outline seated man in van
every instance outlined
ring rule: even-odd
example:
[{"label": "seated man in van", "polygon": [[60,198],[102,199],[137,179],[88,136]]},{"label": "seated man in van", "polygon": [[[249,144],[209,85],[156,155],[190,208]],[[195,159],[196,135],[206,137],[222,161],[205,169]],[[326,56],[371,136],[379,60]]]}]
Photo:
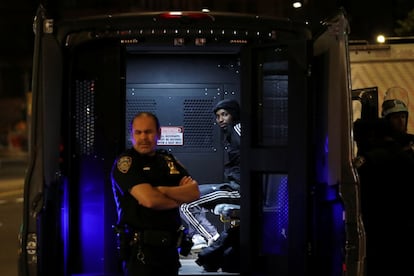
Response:
[{"label": "seated man in van", "polygon": [[239,105],[237,101],[229,99],[225,99],[216,104],[213,110],[217,124],[221,129],[223,133],[223,145],[226,153],[224,167],[224,171],[225,183],[211,184],[203,184],[199,185],[200,195],[199,199],[188,203],[182,204],[180,209],[182,218],[187,224],[189,228],[189,234],[192,238],[194,244],[193,249],[200,249],[210,245],[220,237],[216,227],[207,219],[206,212],[213,209],[218,204],[222,203],[235,204],[239,204],[240,200],[240,138],[241,134],[240,113]]}]

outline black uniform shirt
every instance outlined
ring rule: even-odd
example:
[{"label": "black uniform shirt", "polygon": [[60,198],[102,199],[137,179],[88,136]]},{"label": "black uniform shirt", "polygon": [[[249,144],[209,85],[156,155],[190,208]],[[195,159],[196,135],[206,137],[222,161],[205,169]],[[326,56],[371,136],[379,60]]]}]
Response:
[{"label": "black uniform shirt", "polygon": [[154,186],[178,186],[182,177],[188,175],[187,170],[176,161],[174,157],[163,150],[158,150],[154,156],[140,155],[135,149],[131,148],[121,155],[116,159],[112,169],[112,184],[118,211],[118,224],[127,225],[137,230],[157,230],[176,231],[181,223],[179,212],[178,208],[166,210],[155,210],[139,205],[137,200],[129,193],[132,187],[138,184],[148,183]]}]

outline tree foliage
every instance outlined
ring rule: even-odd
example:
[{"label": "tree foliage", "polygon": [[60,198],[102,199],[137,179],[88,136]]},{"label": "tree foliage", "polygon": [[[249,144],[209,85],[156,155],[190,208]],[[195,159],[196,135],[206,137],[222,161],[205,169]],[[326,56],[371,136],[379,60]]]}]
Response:
[{"label": "tree foliage", "polygon": [[413,36],[414,34],[414,9],[410,11],[405,19],[401,20],[397,20],[397,24],[400,26],[396,28],[395,27],[394,31],[397,35],[402,36]]}]

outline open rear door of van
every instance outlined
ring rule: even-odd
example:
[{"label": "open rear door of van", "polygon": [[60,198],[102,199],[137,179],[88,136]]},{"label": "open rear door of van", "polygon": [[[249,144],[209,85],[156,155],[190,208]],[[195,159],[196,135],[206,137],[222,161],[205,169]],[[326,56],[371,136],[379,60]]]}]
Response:
[{"label": "open rear door of van", "polygon": [[[365,259],[365,232],[361,216],[360,190],[358,176],[352,162],[355,156],[352,131],[353,123],[352,90],[348,42],[349,26],[343,12],[323,22],[324,30],[320,35],[315,38],[312,76],[312,84],[317,102],[322,102],[326,108],[316,107],[318,129],[322,130],[317,134],[323,144],[319,144],[318,161],[317,165],[319,174],[317,177],[318,183],[323,183],[327,185],[327,200],[332,201],[339,200],[341,206],[338,211],[335,207],[332,212],[338,212],[342,219],[343,226],[339,219],[339,229],[343,229],[343,240],[333,239],[333,242],[343,243],[343,248],[342,263],[343,275],[364,275]],[[327,239],[323,236],[318,238]],[[341,232],[333,231],[337,234]]]},{"label": "open rear door of van", "polygon": [[[62,61],[59,47],[53,35],[53,21],[48,19],[43,8],[39,7],[34,21],[35,45],[33,64],[33,71],[32,88],[33,92],[32,107],[32,120],[30,124],[30,140],[29,144],[30,156],[27,173],[25,179],[23,218],[20,236],[19,275],[38,275],[38,263],[43,259],[39,251],[39,239],[50,239],[51,242],[43,242],[42,245],[49,245],[41,250],[53,252],[56,247],[53,241],[57,238],[54,230],[43,227],[41,214],[48,202],[48,196],[59,196],[59,192],[53,184],[59,179],[60,125],[60,117],[55,115],[61,113],[61,75]],[[39,238],[38,233],[45,234]]]}]

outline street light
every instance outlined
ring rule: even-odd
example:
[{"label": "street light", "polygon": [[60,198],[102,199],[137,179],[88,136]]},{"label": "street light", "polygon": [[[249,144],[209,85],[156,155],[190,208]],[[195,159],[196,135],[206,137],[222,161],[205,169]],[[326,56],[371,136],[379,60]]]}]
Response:
[{"label": "street light", "polygon": [[385,43],[386,38],[385,37],[385,36],[381,34],[377,36],[376,41],[379,43]]},{"label": "street light", "polygon": [[303,4],[303,1],[301,0],[294,0],[292,4],[292,6],[296,9],[301,8]]},{"label": "street light", "polygon": [[390,43],[394,44],[403,43],[413,43],[414,41],[414,36],[392,36],[388,37],[382,34],[379,34],[376,39],[377,43],[381,44]]}]

